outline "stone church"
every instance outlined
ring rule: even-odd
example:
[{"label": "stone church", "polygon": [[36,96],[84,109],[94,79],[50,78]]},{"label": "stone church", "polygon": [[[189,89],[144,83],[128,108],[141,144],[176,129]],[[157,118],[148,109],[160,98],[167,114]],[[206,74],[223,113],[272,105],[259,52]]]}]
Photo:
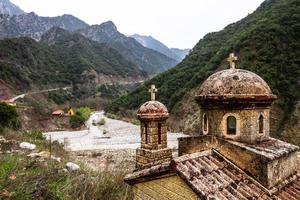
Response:
[{"label": "stone church", "polygon": [[161,103],[155,100],[155,86],[151,86],[151,100],[143,104],[136,113],[141,123],[141,147],[136,150],[136,170],[125,177],[125,182],[132,185],[135,199],[201,199],[218,200],[229,199],[238,200],[243,199],[247,200],[262,199],[283,199],[295,200],[300,199],[300,175],[298,167],[297,151],[299,147],[270,137],[270,106],[276,98],[267,83],[255,73],[241,69],[236,69],[235,64],[237,58],[231,53],[228,59],[230,65],[230,69],[219,71],[209,77],[201,86],[195,95],[195,99],[201,108],[200,125],[199,135],[180,138],[178,140],[178,157],[172,157],[172,150],[167,147],[167,128],[166,121],[169,115],[166,107]]}]

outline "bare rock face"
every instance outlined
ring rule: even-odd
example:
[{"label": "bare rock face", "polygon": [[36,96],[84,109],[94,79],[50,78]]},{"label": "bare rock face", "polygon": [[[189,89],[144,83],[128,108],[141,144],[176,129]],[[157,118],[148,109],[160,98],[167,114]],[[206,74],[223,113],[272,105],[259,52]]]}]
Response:
[{"label": "bare rock face", "polygon": [[53,27],[59,27],[67,30],[72,31],[84,28],[88,26],[86,23],[75,17],[71,15],[65,15],[54,17],[41,17],[32,12],[20,15],[0,15],[0,38],[24,37],[30,37],[36,40],[39,40],[43,34]]},{"label": "bare rock face", "polygon": [[18,15],[25,14],[25,12],[19,8],[19,7],[12,3],[8,0],[0,0],[0,14],[13,15]]},{"label": "bare rock face", "polygon": [[164,71],[176,65],[178,61],[163,54],[153,50],[145,47],[134,39],[123,34],[118,31],[116,25],[112,21],[108,21],[98,25],[92,25],[78,31],[79,33],[92,40],[96,41],[100,43],[107,43],[130,61],[138,65],[145,71],[151,74],[155,74],[158,72]]},{"label": "bare rock face", "polygon": [[98,42],[101,43],[107,43],[111,42],[122,41],[127,40],[127,37],[120,33],[115,25],[112,21],[108,21],[98,25],[93,25],[79,31],[80,33],[88,38]]}]

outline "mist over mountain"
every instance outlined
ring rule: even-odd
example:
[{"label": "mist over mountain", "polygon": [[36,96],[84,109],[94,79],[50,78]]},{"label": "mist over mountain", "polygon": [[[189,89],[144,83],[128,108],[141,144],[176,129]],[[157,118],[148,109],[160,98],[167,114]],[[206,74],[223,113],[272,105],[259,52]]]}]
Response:
[{"label": "mist over mountain", "polygon": [[106,43],[110,44],[113,48],[117,49],[121,54],[129,60],[137,64],[144,70],[151,74],[153,74],[164,71],[176,65],[177,61],[159,52],[145,47],[135,40],[134,38],[128,37],[118,31],[116,26],[112,21],[108,21],[103,23],[99,25],[93,25],[77,31],[86,37],[100,43]]},{"label": "mist over mountain", "polygon": [[179,62],[183,59],[182,52],[181,53],[179,48],[176,52],[176,50],[169,49],[166,45],[150,36],[144,36],[136,34],[129,36],[135,39],[141,44],[145,47],[155,50],[165,55],[178,61]]},{"label": "mist over mountain", "polygon": [[183,60],[189,53],[191,49],[184,49],[174,48],[170,48],[171,51],[180,57],[181,60]]},{"label": "mist over mountain", "polygon": [[17,6],[9,1],[10,0],[0,0],[0,14],[13,15],[18,15],[25,14],[25,12]]}]

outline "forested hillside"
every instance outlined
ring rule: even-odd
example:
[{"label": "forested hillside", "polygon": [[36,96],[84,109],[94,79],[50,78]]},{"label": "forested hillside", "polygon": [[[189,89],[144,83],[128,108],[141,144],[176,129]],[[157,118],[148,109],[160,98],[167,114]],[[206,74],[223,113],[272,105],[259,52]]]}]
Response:
[{"label": "forested hillside", "polygon": [[107,107],[107,111],[117,113],[121,115],[128,115],[142,103],[149,100],[148,88],[150,84],[155,84],[159,89],[157,96],[159,101],[163,102],[168,108],[171,113],[171,125],[176,119],[176,125],[173,124],[173,128],[177,129],[195,131],[193,127],[189,127],[196,119],[195,114],[199,111],[193,100],[194,92],[208,76],[218,70],[229,68],[226,59],[230,52],[234,52],[238,55],[239,59],[237,67],[253,71],[263,77],[271,87],[274,93],[278,95],[279,99],[275,105],[277,106],[275,116],[276,130],[280,130],[290,115],[294,108],[295,102],[299,99],[300,91],[300,22],[300,1],[296,0],[266,0],[256,11],[238,22],[229,25],[219,32],[209,33],[202,39],[198,43],[187,57],[179,64],[175,67],[155,77],[131,93],[116,100]]},{"label": "forested hillside", "polygon": [[28,13],[24,12],[14,4],[8,0],[0,0],[0,39],[25,37],[29,37],[39,41],[44,34],[54,27],[58,27],[70,31],[79,33],[90,39],[99,43],[106,43],[120,54],[127,60],[136,65],[142,70],[154,75],[175,66],[179,61],[152,49],[145,47],[134,39],[126,36],[118,31],[116,26],[111,20],[97,25],[90,25],[72,15],[66,14],[54,17],[48,17],[40,16],[32,12]]},{"label": "forested hillside", "polygon": [[35,88],[51,88],[68,85],[80,84],[94,81],[98,75],[106,76],[111,76],[137,79],[146,77],[146,73],[140,70],[136,65],[125,59],[115,50],[106,44],[100,44],[87,39],[79,34],[72,34],[60,28],[53,28],[42,37],[42,42],[37,42],[29,38],[24,38],[6,39],[0,41],[0,78],[18,91],[26,91]]}]

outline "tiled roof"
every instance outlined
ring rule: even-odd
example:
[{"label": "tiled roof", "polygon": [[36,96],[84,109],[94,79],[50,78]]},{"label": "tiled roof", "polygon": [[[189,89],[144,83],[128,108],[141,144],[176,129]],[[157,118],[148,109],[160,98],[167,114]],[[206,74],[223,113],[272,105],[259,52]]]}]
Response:
[{"label": "tiled roof", "polygon": [[229,142],[241,147],[254,152],[263,156],[269,159],[269,160],[273,160],[289,153],[297,151],[299,148],[299,147],[294,145],[277,139],[271,138],[270,137],[267,141],[259,142],[261,143],[256,143],[255,145],[244,143],[239,142],[235,141],[227,140]]},{"label": "tiled roof", "polygon": [[281,200],[300,200],[300,155],[298,155],[297,165],[298,167],[298,173],[283,181],[274,188],[268,189],[263,186],[258,182],[235,165],[225,158],[215,150],[208,150],[206,151],[184,155],[173,159],[170,163],[165,163],[146,169],[137,171],[125,177],[125,181],[130,184],[135,184],[139,182],[148,181],[156,177],[172,173],[177,173],[190,187],[200,198],[212,200],[224,200],[228,199],[233,200],[254,200],[259,199],[274,200],[272,199]]},{"label": "tiled roof", "polygon": [[152,167],[141,170],[139,170],[125,176],[124,181],[132,185],[137,183],[142,182],[145,180],[148,180],[152,178],[157,176],[171,173],[170,162],[166,162],[161,164],[153,166]]},{"label": "tiled roof", "polygon": [[194,191],[200,197],[207,199],[243,199],[247,200],[252,199],[290,199],[288,200],[300,199],[300,178],[299,174],[296,174],[275,187],[269,190],[256,181],[235,165],[226,159],[220,154],[212,149],[207,151],[185,155],[174,159],[171,163],[172,168]]},{"label": "tiled roof", "polygon": [[273,199],[291,200],[299,200],[300,198],[300,179],[299,175],[297,176],[291,177],[290,180],[286,180],[280,185],[274,188],[273,190],[275,190],[274,194],[272,195]]},{"label": "tiled roof", "polygon": [[212,150],[208,150],[203,152],[185,155],[173,160],[171,164],[172,168],[176,171],[181,178],[185,180],[188,185],[201,197],[214,199],[257,199],[263,196],[267,191],[259,184],[248,176],[242,171],[234,165],[229,162]]}]

